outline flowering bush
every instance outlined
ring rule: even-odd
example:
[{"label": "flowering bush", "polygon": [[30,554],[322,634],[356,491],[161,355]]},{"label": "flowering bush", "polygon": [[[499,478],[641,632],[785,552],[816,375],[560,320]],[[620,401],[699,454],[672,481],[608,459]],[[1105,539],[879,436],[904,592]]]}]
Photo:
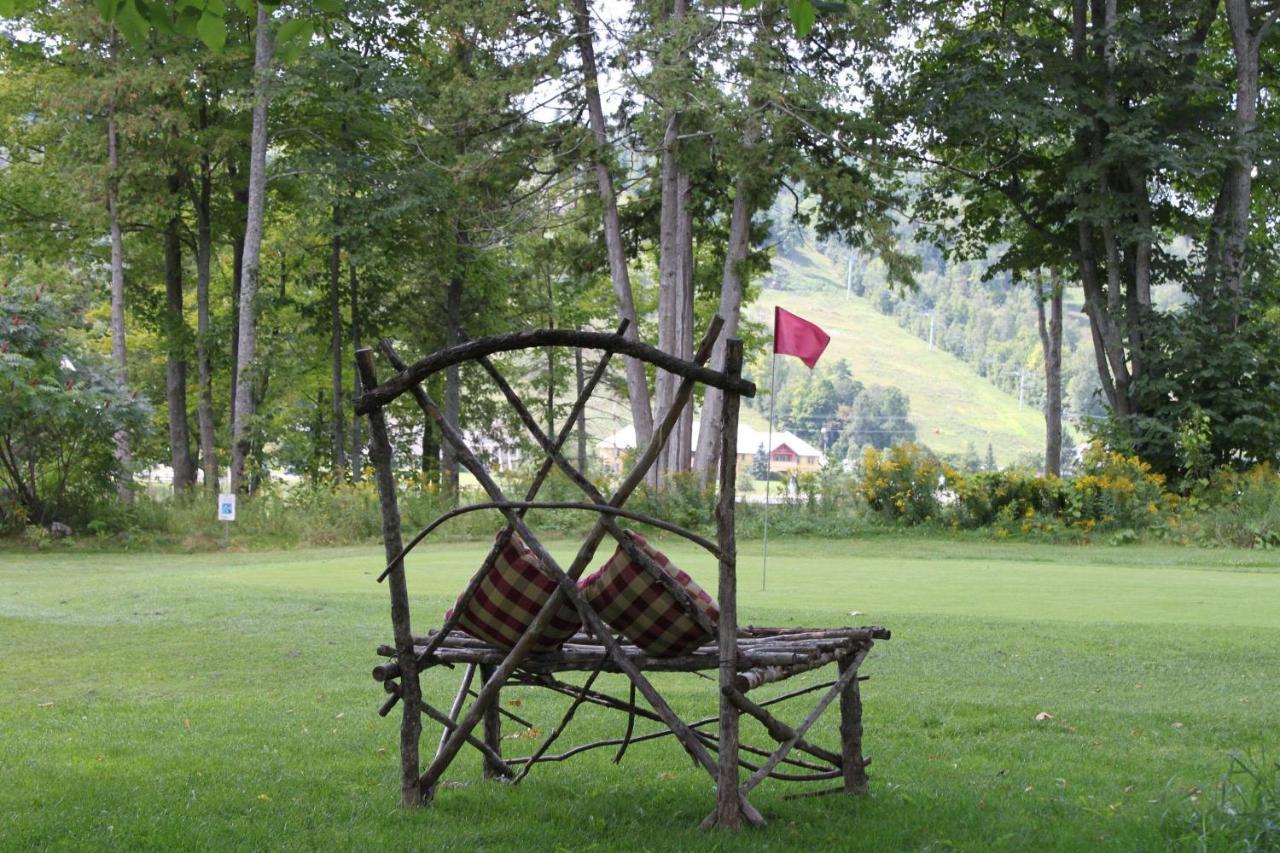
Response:
[{"label": "flowering bush", "polygon": [[1177,500],[1164,492],[1165,478],[1139,458],[1106,449],[1096,442],[1085,455],[1083,472],[1068,482],[1066,520],[1088,531],[1096,527],[1141,529],[1159,518],[1162,508]]},{"label": "flowering bush", "polygon": [[948,471],[947,485],[955,497],[950,513],[956,526],[967,528],[987,527],[1000,521],[1028,520],[1044,516],[1055,517],[1065,504],[1068,485],[1057,477],[1043,477],[1029,471],[1013,469],[1008,471],[985,472],[969,475],[956,471]]},{"label": "flowering bush", "polygon": [[943,480],[944,470],[937,458],[926,449],[914,443],[903,443],[884,450],[866,448],[861,463],[860,496],[871,509],[890,519],[915,524],[938,518],[940,506],[938,493]]}]

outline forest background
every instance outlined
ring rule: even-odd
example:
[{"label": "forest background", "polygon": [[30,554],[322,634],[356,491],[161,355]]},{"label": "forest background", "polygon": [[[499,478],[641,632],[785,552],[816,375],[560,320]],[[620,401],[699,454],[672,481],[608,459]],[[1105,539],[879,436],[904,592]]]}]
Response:
[{"label": "forest background", "polygon": [[[1014,9],[1002,2],[638,4],[385,2],[231,3],[207,0],[4,3],[0,59],[0,529],[39,544],[65,528],[126,542],[168,537],[197,547],[214,538],[209,496],[225,488],[247,494],[244,529],[278,541],[359,539],[377,530],[364,471],[362,423],[353,415],[353,350],[387,336],[408,354],[528,326],[614,328],[686,357],[714,312],[748,342],[759,412],[774,402],[779,423],[827,452],[828,466],[792,490],[796,530],[837,531],[885,519],[1058,536],[1145,536],[1269,546],[1279,525],[1280,372],[1274,100],[1279,4],[1254,0],[1074,0]],[[1033,456],[1007,426],[963,440],[917,415],[941,389],[902,387],[900,376],[838,353],[812,373],[782,361],[777,401],[768,400],[764,305],[799,298],[816,321],[862,324],[883,348],[926,346],[962,362],[961,396],[999,389],[1009,410],[1044,411],[1043,435]],[[712,399],[689,407],[646,495],[669,512],[702,516],[718,427]],[[578,424],[578,462],[603,479],[590,445],[619,424],[633,423],[642,444],[675,387],[631,361],[607,377],[611,400]],[[423,513],[467,498],[452,452],[405,409],[397,418],[401,469]],[[516,423],[480,376],[452,369],[428,389],[463,428],[489,439],[493,455],[518,451]],[[550,428],[559,424],[595,355],[519,357],[507,365]],[[893,318],[902,338],[871,324],[871,314]]]}]

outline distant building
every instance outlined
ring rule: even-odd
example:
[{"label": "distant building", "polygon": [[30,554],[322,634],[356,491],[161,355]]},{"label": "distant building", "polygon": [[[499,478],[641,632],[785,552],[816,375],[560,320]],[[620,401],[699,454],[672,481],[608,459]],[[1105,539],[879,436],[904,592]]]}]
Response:
[{"label": "distant building", "polygon": [[[774,431],[772,435],[772,446],[769,450],[771,458],[771,469],[775,472],[807,473],[820,470],[824,463],[824,456],[822,452],[793,433],[785,431]],[[621,472],[625,456],[636,448],[634,427],[628,425],[601,440],[597,445],[596,453],[603,466],[614,473]],[[757,452],[769,443],[769,434],[740,423],[737,441],[737,463],[740,470],[748,468]],[[693,423],[693,446],[697,445],[699,423]]]}]

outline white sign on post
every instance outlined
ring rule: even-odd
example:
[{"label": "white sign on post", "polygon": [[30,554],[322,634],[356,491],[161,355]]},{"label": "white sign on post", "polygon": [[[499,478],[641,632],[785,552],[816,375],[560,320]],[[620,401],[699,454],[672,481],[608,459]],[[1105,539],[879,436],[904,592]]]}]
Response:
[{"label": "white sign on post", "polygon": [[218,497],[218,521],[229,522],[236,520],[236,495],[233,493],[229,494],[220,494]]}]

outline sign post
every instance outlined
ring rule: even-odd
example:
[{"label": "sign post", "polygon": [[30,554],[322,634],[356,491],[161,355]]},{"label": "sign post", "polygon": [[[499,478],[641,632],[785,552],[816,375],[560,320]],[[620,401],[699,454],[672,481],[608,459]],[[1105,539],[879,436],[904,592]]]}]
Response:
[{"label": "sign post", "polygon": [[223,522],[224,526],[224,548],[229,546],[230,530],[230,523],[234,521],[236,517],[236,496],[233,492],[229,494],[220,494],[218,497],[218,509],[217,516],[219,521]]}]

